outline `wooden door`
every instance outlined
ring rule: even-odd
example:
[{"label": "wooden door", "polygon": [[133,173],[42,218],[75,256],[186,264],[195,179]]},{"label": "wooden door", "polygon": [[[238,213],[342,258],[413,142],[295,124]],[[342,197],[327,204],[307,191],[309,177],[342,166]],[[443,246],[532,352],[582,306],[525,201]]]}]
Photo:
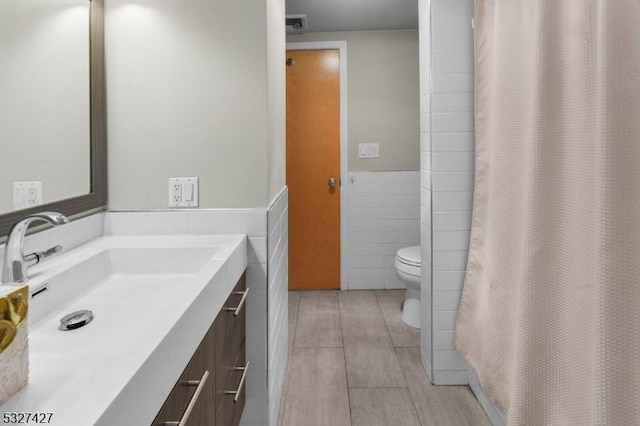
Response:
[{"label": "wooden door", "polygon": [[[289,289],[340,289],[340,119],[339,50],[295,50],[287,52],[287,81],[286,132],[287,138],[286,179],[289,190]],[[330,179],[335,179],[335,186],[330,186]]]}]

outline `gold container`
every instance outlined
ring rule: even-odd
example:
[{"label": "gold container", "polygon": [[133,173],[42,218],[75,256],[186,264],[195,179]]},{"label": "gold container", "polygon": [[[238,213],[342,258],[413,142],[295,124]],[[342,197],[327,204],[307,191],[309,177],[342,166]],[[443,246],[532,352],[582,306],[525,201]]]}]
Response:
[{"label": "gold container", "polygon": [[27,323],[29,295],[27,285],[20,286],[0,286],[0,405],[4,403],[28,383],[28,359],[29,355],[28,348],[28,321]]}]

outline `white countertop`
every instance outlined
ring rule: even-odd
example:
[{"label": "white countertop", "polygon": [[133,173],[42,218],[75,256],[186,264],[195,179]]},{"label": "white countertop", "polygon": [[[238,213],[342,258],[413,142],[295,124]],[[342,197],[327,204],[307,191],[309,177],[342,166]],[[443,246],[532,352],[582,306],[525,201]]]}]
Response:
[{"label": "white countertop", "polygon": [[[49,290],[32,300],[30,308],[30,383],[10,400],[0,407],[0,420],[3,412],[53,412],[51,424],[68,426],[103,425],[149,425],[152,421],[247,265],[246,237],[242,235],[163,235],[159,236],[115,236],[103,237],[31,269],[30,287],[36,288],[46,282],[50,283]],[[75,297],[70,300],[60,297],[64,285],[77,286],[103,266],[99,261],[106,249],[124,256],[128,249],[149,249],[151,253],[162,255],[162,248],[179,249],[187,253],[177,266],[188,265],[191,259],[189,250],[195,248],[211,248],[196,273],[187,273],[179,267],[172,269],[171,258],[162,259],[164,274],[137,275],[133,285],[130,277],[113,274],[108,275],[108,280],[73,289]],[[59,319],[65,314],[80,309],[91,309],[95,316],[94,321],[83,328],[66,332],[58,331]]]}]

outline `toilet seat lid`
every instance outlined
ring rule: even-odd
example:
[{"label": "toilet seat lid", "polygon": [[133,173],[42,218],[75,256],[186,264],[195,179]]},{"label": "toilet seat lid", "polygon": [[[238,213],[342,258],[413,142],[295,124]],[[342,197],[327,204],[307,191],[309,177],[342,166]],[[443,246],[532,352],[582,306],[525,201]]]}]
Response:
[{"label": "toilet seat lid", "polygon": [[406,247],[398,250],[397,255],[397,259],[401,262],[410,266],[414,266],[421,267],[421,259],[420,246],[412,246],[410,247]]}]

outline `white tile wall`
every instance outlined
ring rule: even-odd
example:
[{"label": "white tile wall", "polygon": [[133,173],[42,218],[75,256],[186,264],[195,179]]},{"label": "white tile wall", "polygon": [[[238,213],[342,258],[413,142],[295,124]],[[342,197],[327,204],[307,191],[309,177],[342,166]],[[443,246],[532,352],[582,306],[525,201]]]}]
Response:
[{"label": "white tile wall", "polygon": [[456,192],[441,191],[433,193],[432,203],[437,206],[439,211],[444,212],[461,211],[468,212],[472,211],[473,199],[473,191],[458,191]]},{"label": "white tile wall", "polygon": [[[457,53],[473,53],[474,47],[473,39],[468,36],[469,31],[463,18],[461,23],[466,28],[462,28],[463,32],[457,33],[455,28],[447,28],[446,31],[452,31],[452,33],[444,33],[441,31],[432,35],[432,43],[433,41],[432,49],[434,54]],[[441,15],[439,19],[443,18]]]},{"label": "white tile wall", "polygon": [[396,252],[400,248],[420,244],[420,173],[416,171],[400,171],[396,172],[349,172],[349,181],[347,255],[347,289],[390,289],[405,288],[404,284],[397,277],[394,264]]},{"label": "white tile wall", "polygon": [[[450,152],[463,151],[470,152],[474,151],[474,145],[475,141],[473,132],[448,132],[444,133],[437,133],[432,136],[433,142],[433,152]],[[462,94],[469,97],[469,108],[473,108],[473,94]]]},{"label": "white tile wall", "polygon": [[454,172],[462,170],[473,170],[474,166],[475,156],[473,152],[435,152],[433,155],[433,172]]},{"label": "white tile wall", "polygon": [[266,237],[267,226],[266,221],[266,211],[262,209],[202,209],[198,210],[135,211],[127,212],[110,211],[105,215],[105,235],[122,234],[142,235],[151,234],[218,234],[223,233],[227,234],[240,233],[253,237]]},{"label": "white tile wall", "polygon": [[[432,78],[433,79],[432,86],[432,94],[443,93],[466,93],[473,92],[474,88],[474,73],[433,73]],[[467,19],[467,24],[470,22]]]},{"label": "white tile wall", "polygon": [[421,128],[421,179],[420,197],[421,203],[421,255],[422,259],[421,278],[421,348],[422,362],[429,378],[433,381],[433,342],[432,329],[433,325],[432,310],[432,216],[432,187],[433,183],[432,172],[432,114],[433,96],[431,84],[432,75],[431,4],[430,0],[419,0],[419,22],[420,44],[419,49],[420,61],[420,96],[426,101],[421,103],[421,122],[425,123]]},{"label": "white tile wall", "polygon": [[[432,176],[433,188],[431,189],[435,192],[448,192],[471,191],[473,190],[474,176],[474,172],[465,172],[461,171],[455,172],[437,172],[433,171]],[[434,205],[434,210],[439,206]]]},{"label": "white tile wall", "polygon": [[267,260],[266,211],[253,224],[253,226],[264,226],[263,236],[255,235],[248,238],[248,250],[247,287],[251,289],[247,301],[246,320],[246,343],[247,359],[250,363],[249,371],[247,376],[246,399],[245,407],[242,418],[243,424],[255,424],[266,425],[266,420],[268,416],[267,393],[267,368],[268,364],[267,345]]},{"label": "white tile wall", "polygon": [[432,156],[431,160],[432,220],[432,319],[433,330],[431,367],[433,371],[432,380],[437,384],[468,384],[467,364],[453,349],[453,334],[465,273],[471,223],[474,176],[474,103],[473,34],[471,26],[473,11],[473,0],[431,0],[432,48],[431,62],[433,72],[431,106],[431,138]]},{"label": "white tile wall", "polygon": [[432,34],[434,37],[438,35],[455,35],[457,36],[471,34],[473,31],[469,23],[469,19],[468,15],[451,15],[440,13],[437,14],[437,19],[434,19],[432,24],[433,28]]},{"label": "white tile wall", "polygon": [[278,421],[286,374],[288,347],[288,191],[285,187],[271,205],[267,213],[268,231],[268,293],[268,303],[267,307],[268,325],[268,412],[269,425],[276,426]]},{"label": "white tile wall", "polygon": [[432,0],[432,12],[435,19],[441,16],[452,17],[473,15],[474,8],[473,8],[473,0]]},{"label": "white tile wall", "polygon": [[[446,112],[470,112],[473,107],[473,96],[469,93],[434,93],[432,99],[433,109],[437,111]],[[447,34],[440,37],[449,37]]]}]

